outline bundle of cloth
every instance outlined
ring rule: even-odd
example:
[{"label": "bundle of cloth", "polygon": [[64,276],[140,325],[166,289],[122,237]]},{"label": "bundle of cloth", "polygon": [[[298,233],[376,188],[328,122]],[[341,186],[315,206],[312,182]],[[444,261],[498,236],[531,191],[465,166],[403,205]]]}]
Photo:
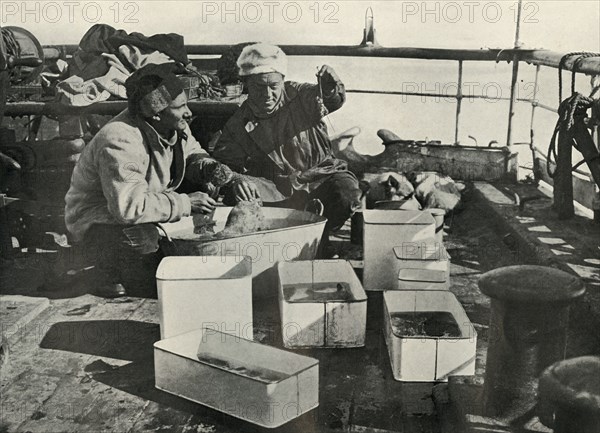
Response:
[{"label": "bundle of cloth", "polygon": [[461,194],[465,188],[464,183],[454,181],[451,177],[431,171],[404,173],[392,171],[377,173],[365,173],[360,185],[366,196],[366,204],[369,209],[386,207],[390,209],[389,202],[402,202],[397,208],[409,210],[417,210],[433,208],[445,209],[446,214],[458,208],[461,201]]},{"label": "bundle of cloth", "polygon": [[378,131],[378,135],[383,141],[384,146],[388,146],[384,152],[377,155],[368,155],[357,152],[353,145],[353,139],[362,132],[359,127],[354,127],[331,138],[332,150],[336,157],[347,162],[349,169],[357,175],[361,180],[359,185],[365,199],[367,208],[418,210],[433,208],[445,209],[446,214],[459,208],[465,185],[460,182],[456,182],[450,177],[434,171],[424,171],[402,172],[394,170],[379,169],[379,167],[391,167],[396,165],[399,157],[397,153],[389,151],[392,145],[406,146],[417,144],[413,141],[402,139],[390,131],[383,129]]},{"label": "bundle of cloth", "polygon": [[149,37],[137,32],[128,33],[123,30],[118,30],[106,24],[96,24],[87,31],[79,43],[79,48],[73,55],[68,65],[69,77],[57,84],[57,93],[61,102],[69,105],[80,106],[85,106],[114,97],[126,100],[125,80],[136,70],[148,64],[174,63],[183,66],[189,63],[182,36],[174,33],[164,34],[157,34]]},{"label": "bundle of cloth", "polygon": [[408,178],[415,188],[415,196],[424,209],[435,208],[444,209],[448,213],[458,208],[461,202],[461,195],[465,188],[465,184],[461,182],[456,182],[449,176],[431,171],[415,172],[409,174]]}]

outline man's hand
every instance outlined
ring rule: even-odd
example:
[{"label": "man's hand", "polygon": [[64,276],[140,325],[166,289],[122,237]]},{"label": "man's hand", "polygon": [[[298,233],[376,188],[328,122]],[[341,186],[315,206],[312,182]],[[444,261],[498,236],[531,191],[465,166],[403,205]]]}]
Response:
[{"label": "man's hand", "polygon": [[249,201],[255,199],[260,199],[260,195],[256,186],[254,183],[242,178],[236,182],[233,186],[233,191],[236,201]]},{"label": "man's hand", "polygon": [[335,89],[337,84],[340,80],[333,68],[327,65],[323,65],[320,69],[317,75],[321,84],[323,91],[326,94],[330,93]]},{"label": "man's hand", "polygon": [[192,213],[200,213],[207,214],[211,212],[215,209],[216,204],[217,204],[215,200],[211,198],[208,194],[201,192],[195,192],[187,194],[190,199]]},{"label": "man's hand", "polygon": [[226,165],[215,161],[205,164],[204,169],[203,175],[205,180],[211,183],[216,187],[221,187],[227,184],[231,181],[234,176],[233,171]]}]

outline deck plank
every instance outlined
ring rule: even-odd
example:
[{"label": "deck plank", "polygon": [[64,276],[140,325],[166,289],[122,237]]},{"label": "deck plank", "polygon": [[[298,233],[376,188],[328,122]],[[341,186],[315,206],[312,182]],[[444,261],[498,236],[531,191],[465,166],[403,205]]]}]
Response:
[{"label": "deck plank", "polygon": [[3,392],[7,392],[15,377],[20,377],[27,371],[32,371],[40,372],[39,367],[45,365],[51,361],[55,375],[61,375],[65,372],[66,366],[63,362],[64,358],[55,358],[46,353],[40,355],[39,346],[53,323],[60,321],[74,321],[79,319],[73,316],[63,316],[65,312],[98,302],[96,297],[87,295],[81,297],[56,300],[52,301],[48,309],[41,313],[38,317],[19,329],[19,342],[11,347],[11,361],[2,370],[0,376],[0,384]]},{"label": "deck plank", "polygon": [[[153,358],[148,362],[140,366],[130,379],[129,389],[143,390],[142,397],[146,403],[130,427],[129,431],[159,432],[163,431],[174,432],[184,432],[195,408],[195,404],[173,396],[156,389],[154,385],[154,373]],[[159,337],[159,316],[158,301],[154,299],[148,299],[131,315],[130,320],[152,324],[157,327],[157,338],[153,341],[146,341],[151,346]]]},{"label": "deck plank", "polygon": [[[130,298],[128,302],[116,302],[86,295],[66,301],[54,301],[43,327],[31,330],[37,334],[28,341],[19,357],[23,360],[21,368],[34,369],[41,376],[60,379],[53,393],[36,410],[36,416],[32,416],[19,426],[19,431],[60,431],[111,430],[127,423],[128,416],[114,418],[116,414],[134,412],[146,403],[142,399],[129,406],[128,394],[96,379],[96,375],[104,371],[114,371],[130,363],[135,356],[146,357],[144,353],[137,354],[127,347],[130,340],[139,336],[139,326],[125,320],[143,303],[143,299]],[[26,385],[29,381],[26,376],[19,381],[14,381],[7,393],[17,391],[21,381]],[[111,402],[111,410],[104,410],[106,401]]]},{"label": "deck plank", "polygon": [[9,340],[11,344],[15,344],[22,335],[19,331],[49,307],[49,300],[44,297],[35,297],[16,295],[0,295],[0,311],[2,315],[1,330],[3,336]]},{"label": "deck plank", "polygon": [[46,417],[45,412],[40,410],[41,406],[55,393],[62,379],[58,376],[40,374],[27,370],[20,376],[14,377],[14,382],[7,393],[2,389],[1,396],[1,408],[0,431],[17,431],[18,427],[31,419],[42,418]]},{"label": "deck plank", "polygon": [[129,318],[129,320],[148,323],[157,324],[157,326],[160,322],[159,315],[158,299],[144,299],[144,301],[132,314]]}]

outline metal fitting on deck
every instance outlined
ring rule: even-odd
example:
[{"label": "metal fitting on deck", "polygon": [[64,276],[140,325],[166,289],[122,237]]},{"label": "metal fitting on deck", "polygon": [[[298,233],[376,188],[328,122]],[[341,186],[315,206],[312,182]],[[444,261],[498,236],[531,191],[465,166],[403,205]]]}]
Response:
[{"label": "metal fitting on deck", "polygon": [[484,415],[498,418],[508,421],[514,420],[528,413],[535,404],[537,379],[542,371],[556,361],[564,359],[565,353],[570,303],[584,294],[585,290],[580,279],[568,273],[549,267],[526,265],[520,265],[501,268],[486,273],[479,279],[479,287],[482,292],[492,298],[489,342],[483,395]]},{"label": "metal fitting on deck", "polygon": [[538,394],[538,415],[543,424],[554,429],[554,433],[594,433],[600,431],[600,357],[594,356],[586,356],[557,362],[545,370],[540,378]]}]

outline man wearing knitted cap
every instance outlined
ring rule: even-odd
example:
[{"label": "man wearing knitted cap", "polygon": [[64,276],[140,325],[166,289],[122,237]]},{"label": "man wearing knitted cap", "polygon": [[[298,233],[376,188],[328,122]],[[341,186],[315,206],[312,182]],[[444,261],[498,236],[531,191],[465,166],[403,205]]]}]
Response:
[{"label": "man wearing knitted cap", "polygon": [[236,171],[245,174],[246,181],[237,183],[225,197],[227,201],[247,200],[259,196],[265,204],[303,209],[317,198],[324,204],[324,215],[327,219],[325,241],[329,232],[342,226],[347,219],[359,206],[360,192],[357,179],[347,168],[347,164],[333,156],[326,126],[323,119],[327,114],[340,108],[345,101],[345,87],[331,67],[324,65],[318,72],[318,85],[285,81],[287,70],[287,59],[280,47],[264,44],[254,44],[245,47],[238,59],[239,74],[248,92],[248,98],[226,124],[216,145],[213,156]]},{"label": "man wearing knitted cap", "polygon": [[155,223],[176,221],[193,213],[210,213],[217,203],[206,192],[183,194],[175,191],[184,180],[198,188],[210,189],[210,182],[225,184],[232,179],[233,173],[226,167],[210,158],[191,134],[187,122],[191,117],[183,87],[175,75],[171,64],[155,65],[151,64],[137,70],[126,82],[128,108],[105,125],[85,148],[73,172],[70,188],[66,196],[65,221],[72,240],[80,244],[96,263],[96,276],[105,280],[97,293],[107,296],[116,296],[126,294],[122,283],[126,278],[123,272],[142,262],[151,282],[157,261],[158,233]]}]

